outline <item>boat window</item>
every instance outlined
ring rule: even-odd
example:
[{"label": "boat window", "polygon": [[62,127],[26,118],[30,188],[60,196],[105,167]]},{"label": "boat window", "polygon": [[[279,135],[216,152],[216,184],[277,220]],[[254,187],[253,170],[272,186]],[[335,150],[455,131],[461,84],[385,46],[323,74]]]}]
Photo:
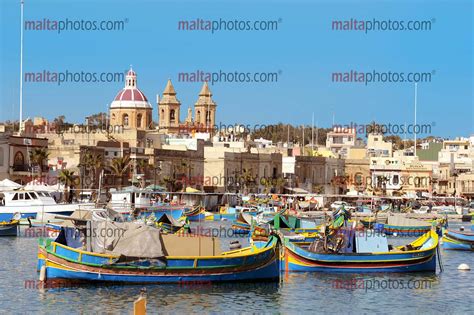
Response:
[{"label": "boat window", "polygon": [[24,194],[23,193],[19,193],[19,200],[24,200]]},{"label": "boat window", "polygon": [[17,193],[13,196],[12,200],[18,200],[18,193]]},{"label": "boat window", "polygon": [[25,193],[25,200],[30,200],[31,198],[29,194],[27,193]]},{"label": "boat window", "polygon": [[38,198],[36,194],[37,193],[32,192],[28,193],[31,195],[32,199],[37,199]]}]

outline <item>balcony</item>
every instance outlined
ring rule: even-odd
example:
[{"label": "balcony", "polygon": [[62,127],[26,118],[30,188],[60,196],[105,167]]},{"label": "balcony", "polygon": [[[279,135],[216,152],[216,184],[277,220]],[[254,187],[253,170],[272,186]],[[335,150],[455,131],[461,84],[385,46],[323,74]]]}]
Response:
[{"label": "balcony", "polygon": [[[38,173],[39,171],[39,167],[37,166],[33,166],[26,164],[16,164],[18,165],[13,165],[11,168],[13,172],[29,172]],[[44,172],[48,172],[49,170],[49,166],[45,165],[42,166],[42,171]]]}]

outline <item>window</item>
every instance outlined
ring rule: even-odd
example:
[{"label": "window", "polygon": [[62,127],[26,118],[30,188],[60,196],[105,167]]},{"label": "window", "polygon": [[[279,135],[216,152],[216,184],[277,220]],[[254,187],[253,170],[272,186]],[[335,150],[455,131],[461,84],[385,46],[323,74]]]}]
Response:
[{"label": "window", "polygon": [[415,177],[414,181],[415,187],[421,187],[421,182],[419,177]]},{"label": "window", "polygon": [[394,175],[393,178],[393,183],[394,185],[398,185],[399,183],[399,176],[398,175]]},{"label": "window", "polygon": [[25,200],[30,200],[31,198],[29,194],[27,193],[25,193]]},{"label": "window", "polygon": [[165,117],[165,112],[163,108],[161,111],[160,120],[162,120],[163,121]]},{"label": "window", "polygon": [[122,118],[123,124],[124,126],[128,126],[129,124],[129,118],[128,114],[123,114]]},{"label": "window", "polygon": [[24,162],[24,154],[23,156],[22,152],[18,151],[18,153],[17,151],[14,157],[14,165],[22,165],[26,164]]},{"label": "window", "polygon": [[24,194],[23,193],[19,193],[19,198],[17,199],[21,200],[24,200]]},{"label": "window", "polygon": [[174,122],[175,120],[175,110],[171,110],[170,113],[170,122]]},{"label": "window", "polygon": [[37,195],[33,192],[30,192],[32,193],[28,193],[31,195],[32,199],[38,199]]},{"label": "window", "polygon": [[200,122],[201,118],[201,114],[200,111],[197,111],[196,120],[198,122]]},{"label": "window", "polygon": [[137,117],[137,119],[136,124],[137,128],[141,128],[142,126],[142,114],[138,114]]},{"label": "window", "polygon": [[12,200],[18,200],[18,193],[17,193],[13,196]]}]

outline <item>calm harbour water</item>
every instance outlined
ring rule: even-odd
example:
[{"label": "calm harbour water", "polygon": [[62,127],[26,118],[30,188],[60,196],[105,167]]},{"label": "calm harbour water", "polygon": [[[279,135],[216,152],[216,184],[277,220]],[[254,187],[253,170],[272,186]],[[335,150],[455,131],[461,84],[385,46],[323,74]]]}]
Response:
[{"label": "calm harbour water", "polygon": [[[146,285],[148,298],[148,313],[217,313],[258,312],[294,314],[299,313],[341,313],[360,314],[364,313],[413,314],[467,314],[473,312],[474,294],[474,271],[458,271],[457,266],[461,263],[467,263],[474,269],[474,252],[447,251],[441,250],[444,272],[435,274],[359,274],[355,275],[310,273],[296,273],[284,274],[280,283],[263,283],[171,285]],[[37,289],[24,284],[28,281],[35,281],[39,278],[36,270],[37,256],[37,239],[21,237],[2,237],[0,241],[0,313],[38,313],[42,314],[85,313],[132,313],[133,303],[144,285],[110,286],[86,286],[50,289]],[[429,288],[420,289],[380,288],[387,285],[388,280],[406,285],[410,282],[413,286],[424,286]],[[357,288],[353,289],[337,288],[336,281],[345,284],[355,281]],[[409,238],[398,238],[391,243],[398,244],[409,243]],[[207,223],[217,228],[220,223]],[[461,224],[452,224],[453,229]]]}]

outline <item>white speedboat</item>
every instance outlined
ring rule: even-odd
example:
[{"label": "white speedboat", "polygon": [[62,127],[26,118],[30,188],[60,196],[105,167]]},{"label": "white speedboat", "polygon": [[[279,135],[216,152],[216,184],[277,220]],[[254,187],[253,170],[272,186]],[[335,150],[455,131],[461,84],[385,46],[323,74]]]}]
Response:
[{"label": "white speedboat", "polygon": [[95,207],[94,203],[84,203],[58,204],[49,192],[44,191],[22,190],[14,190],[10,191],[4,191],[0,192],[0,221],[7,221],[11,219],[15,213],[20,213],[22,220],[28,219],[39,220],[48,216],[53,216],[57,214],[64,215],[69,215],[74,211],[80,209],[91,209]]}]

